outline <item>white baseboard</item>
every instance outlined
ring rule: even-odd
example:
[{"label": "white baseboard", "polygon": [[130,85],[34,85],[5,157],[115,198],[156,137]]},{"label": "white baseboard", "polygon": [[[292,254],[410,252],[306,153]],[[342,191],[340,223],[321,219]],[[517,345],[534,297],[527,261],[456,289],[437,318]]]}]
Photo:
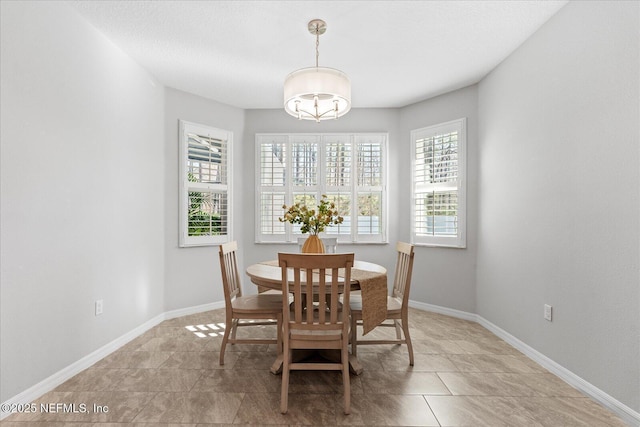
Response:
[{"label": "white baseboard", "polygon": [[[31,387],[6,401],[2,403],[3,408],[6,404],[10,406],[17,404],[24,404],[32,402],[46,393],[54,389],[61,384],[99,361],[129,342],[160,323],[165,319],[165,314],[162,313],[91,353]],[[0,420],[10,415],[10,412],[0,411]]]},{"label": "white baseboard", "polygon": [[440,306],[409,300],[409,306],[415,308],[427,311],[445,315],[470,321],[477,322],[478,315],[463,311]]},{"label": "white baseboard", "polygon": [[[502,329],[478,315],[463,311],[415,301],[410,301],[409,305],[415,308],[476,322],[481,325],[566,382],[600,403],[615,413],[631,426],[640,427],[640,414],[555,362]],[[132,340],[165,320],[188,315],[195,314],[224,307],[224,302],[215,302],[187,308],[168,311],[157,316],[49,377],[3,403],[8,405],[30,403],[69,379],[91,366]],[[0,420],[11,414],[2,412],[0,416]]]},{"label": "white baseboard", "polygon": [[476,314],[439,306],[414,301],[410,301],[409,305],[415,308],[476,322],[481,325],[543,367],[551,372],[578,390],[592,398],[616,414],[632,427],[640,427],[640,414],[617,400],[593,385],[518,339],[501,328],[497,326],[480,316]]},{"label": "white baseboard", "polygon": [[212,310],[223,308],[225,307],[224,301],[219,302],[215,302],[186,308],[168,311],[164,313],[164,317],[166,320],[184,316],[189,315],[195,314]]},{"label": "white baseboard", "polygon": [[640,414],[593,385],[551,359],[526,344],[494,324],[480,316],[477,316],[477,322],[515,348],[578,390],[592,398],[616,414],[632,427],[640,427]]},{"label": "white baseboard", "polygon": [[[132,340],[165,320],[188,315],[195,314],[220,308],[224,308],[224,301],[212,303],[164,312],[93,352],[24,391],[2,403],[10,405],[30,403],[58,386],[120,348]],[[12,414],[9,412],[0,412],[0,420],[1,420]]]}]

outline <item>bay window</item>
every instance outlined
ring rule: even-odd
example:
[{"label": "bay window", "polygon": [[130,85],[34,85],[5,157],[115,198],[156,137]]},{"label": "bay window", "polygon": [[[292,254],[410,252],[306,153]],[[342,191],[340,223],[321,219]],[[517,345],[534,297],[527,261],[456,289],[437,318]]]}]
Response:
[{"label": "bay window", "polygon": [[315,209],[323,194],[333,202],[344,219],[343,223],[329,227],[324,234],[331,237],[337,237],[339,242],[386,242],[386,147],[387,135],[378,133],[366,134],[256,134],[256,164],[258,168],[256,176],[256,242],[296,242],[301,235],[299,226],[279,222],[284,213],[283,205],[299,203]]}]

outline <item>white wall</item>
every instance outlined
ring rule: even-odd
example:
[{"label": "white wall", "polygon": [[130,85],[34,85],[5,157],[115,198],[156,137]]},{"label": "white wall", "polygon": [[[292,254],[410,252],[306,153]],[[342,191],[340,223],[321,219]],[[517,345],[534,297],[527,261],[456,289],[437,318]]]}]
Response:
[{"label": "white wall", "polygon": [[243,155],[245,150],[243,137],[244,117],[244,110],[232,107],[207,99],[173,89],[167,88],[165,92],[165,141],[164,152],[165,156],[164,175],[166,191],[164,213],[166,219],[164,233],[165,257],[165,310],[169,311],[216,302],[224,301],[217,246],[194,247],[182,248],[178,247],[179,235],[179,191],[178,164],[179,119],[227,130],[233,132],[233,165],[234,207],[233,218],[236,225],[232,230],[233,238],[241,241],[244,233],[241,223],[247,215],[242,203],[243,184],[247,181],[252,182],[252,169],[248,169]]},{"label": "white wall", "polygon": [[[477,282],[477,313],[634,410],[640,412],[640,240],[639,75],[639,2],[571,2],[479,84],[480,195]],[[553,323],[542,320],[544,303],[553,305]]]},{"label": "white wall", "polygon": [[478,152],[477,147],[478,87],[474,85],[463,89],[445,94],[401,109],[400,120],[402,147],[399,172],[403,184],[398,188],[401,199],[400,227],[403,235],[410,235],[410,204],[411,178],[410,174],[411,150],[410,132],[416,129],[467,117],[467,230],[466,249],[446,248],[416,247],[411,296],[412,300],[444,307],[475,313],[476,309],[475,292],[475,267],[477,248],[477,188]]},{"label": "white wall", "polygon": [[[3,402],[163,312],[163,193],[164,154],[161,149],[163,137],[163,89],[151,77],[62,2],[2,2],[1,7],[2,72],[1,89],[1,315],[0,398]],[[95,299],[104,299],[104,315],[94,316]]]}]

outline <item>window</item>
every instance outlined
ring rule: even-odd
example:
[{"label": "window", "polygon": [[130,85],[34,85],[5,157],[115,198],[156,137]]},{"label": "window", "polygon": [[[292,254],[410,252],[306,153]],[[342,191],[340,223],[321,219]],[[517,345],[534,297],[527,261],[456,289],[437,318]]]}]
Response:
[{"label": "window", "polygon": [[179,158],[180,194],[180,235],[179,242],[181,247],[208,245],[216,245],[230,240],[231,224],[231,188],[230,175],[232,132],[187,122],[180,120],[180,154]]},{"label": "window", "polygon": [[412,174],[413,182],[412,205],[412,242],[419,245],[441,246],[462,248],[466,247],[465,177],[466,167],[466,119],[459,120],[411,131],[412,151]]},{"label": "window", "polygon": [[322,195],[326,195],[337,207],[344,220],[342,224],[329,227],[324,234],[333,237],[337,237],[339,242],[386,242],[386,148],[387,134],[256,134],[256,164],[258,168],[256,180],[257,195],[256,206],[256,242],[295,242],[301,235],[298,226],[280,222],[279,218],[284,214],[283,206],[299,202],[315,208]]}]

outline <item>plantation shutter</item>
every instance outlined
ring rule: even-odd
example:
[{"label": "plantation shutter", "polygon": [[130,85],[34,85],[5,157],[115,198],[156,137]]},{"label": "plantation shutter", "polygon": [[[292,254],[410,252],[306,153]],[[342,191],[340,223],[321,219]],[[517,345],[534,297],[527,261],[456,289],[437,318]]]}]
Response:
[{"label": "plantation shutter", "polygon": [[378,133],[366,134],[256,134],[256,164],[260,166],[256,176],[256,242],[296,242],[301,235],[300,225],[280,222],[279,218],[284,215],[283,205],[298,203],[315,209],[323,194],[333,204],[344,219],[343,224],[333,225],[323,232],[325,236],[337,237],[340,242],[373,242],[378,243],[386,241],[386,192],[385,160],[387,135]]},{"label": "plantation shutter", "polygon": [[353,214],[356,219],[358,241],[377,241],[383,233],[383,208],[384,202],[383,198],[384,192],[383,145],[383,139],[378,135],[357,135],[356,139],[357,161],[355,166],[357,178],[356,189],[356,199],[357,209]]},{"label": "plantation shutter", "polygon": [[214,245],[229,241],[230,227],[230,144],[231,136],[230,132],[191,123],[181,121],[180,168],[181,181],[180,238],[180,246]]},{"label": "plantation shutter", "polygon": [[259,167],[257,187],[258,191],[258,202],[256,218],[256,224],[257,233],[262,241],[277,241],[285,235],[285,225],[277,219],[284,213],[282,207],[285,203],[287,180],[288,150],[288,137],[281,135],[271,135],[259,141],[256,162]]},{"label": "plantation shutter", "polygon": [[[291,183],[289,188],[290,192],[287,197],[288,205],[299,203],[312,209],[316,207],[319,200],[318,196],[320,179],[318,175],[320,171],[319,146],[320,137],[317,135],[289,135],[291,157],[290,162]],[[301,224],[290,224],[291,232],[297,235],[301,235]],[[280,209],[280,217],[285,211]]]},{"label": "plantation shutter", "polygon": [[427,245],[465,247],[465,194],[464,190],[466,150],[465,119],[413,131],[411,135],[413,147],[412,171],[413,175],[412,220],[412,238],[414,243]]},{"label": "plantation shutter", "polygon": [[324,174],[324,186],[323,193],[326,194],[329,201],[334,203],[339,213],[344,218],[343,223],[331,226],[327,233],[334,235],[350,236],[352,232],[351,219],[351,209],[353,205],[353,147],[350,135],[327,135],[323,136],[324,160],[324,167],[322,170]]}]

